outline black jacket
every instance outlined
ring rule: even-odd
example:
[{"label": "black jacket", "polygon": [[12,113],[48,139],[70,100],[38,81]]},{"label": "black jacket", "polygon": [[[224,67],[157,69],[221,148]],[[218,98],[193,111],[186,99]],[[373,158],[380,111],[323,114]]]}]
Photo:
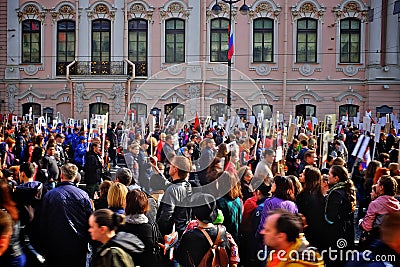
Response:
[{"label": "black jacket", "polygon": [[92,151],[90,151],[86,153],[85,158],[84,173],[85,171],[85,180],[86,184],[90,184],[91,185],[100,183],[102,174],[102,167],[103,167],[100,161],[100,155],[97,154]]},{"label": "black jacket", "polygon": [[160,231],[162,235],[170,234],[172,231],[173,224],[175,224],[176,230],[179,234],[180,237],[185,229],[187,224],[190,220],[191,216],[191,210],[188,206],[188,202],[192,193],[191,185],[187,180],[182,179],[173,181],[171,185],[166,189],[160,204],[157,215],[157,221]]}]

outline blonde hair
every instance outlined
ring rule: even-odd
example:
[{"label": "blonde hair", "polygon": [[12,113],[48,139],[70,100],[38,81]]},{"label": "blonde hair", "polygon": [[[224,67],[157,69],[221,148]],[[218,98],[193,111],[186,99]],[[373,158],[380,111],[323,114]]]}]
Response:
[{"label": "blonde hair", "polygon": [[127,187],[119,182],[114,182],[109,189],[107,197],[108,206],[111,208],[125,208],[126,204],[126,198],[128,191]]}]

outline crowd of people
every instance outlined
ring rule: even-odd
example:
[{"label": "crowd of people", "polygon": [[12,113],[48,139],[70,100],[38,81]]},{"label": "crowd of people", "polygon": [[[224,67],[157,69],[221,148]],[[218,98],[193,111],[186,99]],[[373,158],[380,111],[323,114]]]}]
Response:
[{"label": "crowd of people", "polygon": [[[301,126],[288,147],[274,136],[262,136],[256,128],[236,128],[227,133],[225,129],[216,125],[201,130],[188,124],[181,129],[156,127],[154,132],[136,127],[125,128],[124,122],[109,124],[104,133],[89,134],[79,127],[65,128],[61,123],[55,128],[43,129],[39,134],[33,125],[2,125],[0,133],[0,266],[183,266],[255,266],[400,266],[400,174],[398,160],[399,138],[393,128],[387,135],[383,131],[375,148],[372,137],[363,159],[352,155],[361,133],[357,128],[343,125],[343,132],[337,134],[333,142],[329,142],[327,160],[323,163],[321,152],[322,139]],[[356,259],[342,256],[353,249],[373,251],[368,256]],[[283,146],[282,160],[276,160],[278,146]]]}]

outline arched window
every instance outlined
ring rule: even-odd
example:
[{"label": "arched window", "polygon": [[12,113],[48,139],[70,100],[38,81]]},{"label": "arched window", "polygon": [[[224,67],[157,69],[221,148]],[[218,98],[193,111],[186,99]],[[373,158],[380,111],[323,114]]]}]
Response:
[{"label": "arched window", "polygon": [[307,63],[305,62],[313,63],[317,62],[317,20],[313,19],[306,18],[304,19],[299,19],[297,22],[297,39],[296,62],[298,63]]},{"label": "arched window", "polygon": [[357,105],[349,104],[345,104],[347,105],[343,105],[339,106],[339,118],[341,118],[347,114],[348,114],[348,117],[357,117],[357,113],[359,109],[359,106]]},{"label": "arched window", "polygon": [[184,105],[177,103],[172,103],[164,106],[164,113],[170,119],[174,118],[176,123],[178,120],[183,121],[184,117]]},{"label": "arched window", "polygon": [[22,63],[40,63],[41,59],[41,24],[39,20],[33,20],[24,20],[22,23]]},{"label": "arched window", "polygon": [[185,24],[184,20],[180,19],[170,19],[165,21],[165,63],[176,63],[185,62]]},{"label": "arched window", "polygon": [[111,47],[111,24],[110,20],[102,19],[97,19],[92,22],[92,74],[99,75],[106,74],[110,74]]},{"label": "arched window", "polygon": [[109,105],[104,103],[94,103],[89,105],[89,118],[92,118],[92,114],[102,115],[106,115],[109,111]]},{"label": "arched window", "polygon": [[[128,28],[129,33],[128,38],[129,60],[135,64],[135,76],[147,76],[147,68],[148,64],[147,60],[148,34],[148,24],[147,20],[141,19],[133,19],[129,21]],[[133,70],[129,69],[129,73],[131,74]]]},{"label": "arched window", "polygon": [[307,104],[299,104],[301,105],[296,105],[296,116],[302,116],[304,121],[310,118],[311,117],[316,117],[316,107],[315,105]]},{"label": "arched window", "polygon": [[32,114],[33,118],[38,117],[40,117],[42,113],[41,112],[41,105],[36,103],[24,103],[26,104],[22,104],[22,114],[24,115],[29,114],[30,110],[31,107],[32,109]]},{"label": "arched window", "polygon": [[340,21],[340,63],[360,63],[360,48],[361,28],[361,24],[359,19],[353,19],[344,19]]},{"label": "arched window", "polygon": [[141,118],[143,118],[146,120],[148,114],[147,113],[147,106],[146,104],[138,103],[131,103],[130,106],[130,110],[131,116],[130,120],[134,123],[139,123],[141,122]]},{"label": "arched window", "polygon": [[256,105],[253,105],[252,110],[253,116],[255,116],[257,120],[259,114],[261,113],[261,109],[262,111],[263,109],[264,119],[268,119],[272,118],[273,110],[273,106],[268,104],[260,104]]},{"label": "arched window", "polygon": [[254,19],[253,30],[253,62],[273,62],[273,44],[274,40],[273,31],[274,23],[272,19],[264,18]]},{"label": "arched window", "polygon": [[66,75],[66,69],[67,65],[73,61],[75,57],[75,22],[71,20],[61,20],[63,21],[58,21],[57,26],[57,52],[56,75]]},{"label": "arched window", "polygon": [[218,103],[210,105],[210,115],[212,120],[218,122],[219,118],[219,117],[223,117],[224,115],[228,114],[227,109],[227,105],[223,103]]},{"label": "arched window", "polygon": [[210,53],[210,62],[228,62],[228,30],[229,20],[224,18],[217,18],[211,20],[211,24]]}]

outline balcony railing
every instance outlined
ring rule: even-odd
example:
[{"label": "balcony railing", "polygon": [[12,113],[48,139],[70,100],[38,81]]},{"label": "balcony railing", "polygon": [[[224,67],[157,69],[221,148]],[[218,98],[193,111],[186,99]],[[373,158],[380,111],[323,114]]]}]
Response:
[{"label": "balcony railing", "polygon": [[[125,61],[77,61],[70,69],[70,75],[83,75],[87,76],[92,75],[128,75],[128,67]],[[71,63],[57,62],[57,75],[66,75],[66,66]]]}]

